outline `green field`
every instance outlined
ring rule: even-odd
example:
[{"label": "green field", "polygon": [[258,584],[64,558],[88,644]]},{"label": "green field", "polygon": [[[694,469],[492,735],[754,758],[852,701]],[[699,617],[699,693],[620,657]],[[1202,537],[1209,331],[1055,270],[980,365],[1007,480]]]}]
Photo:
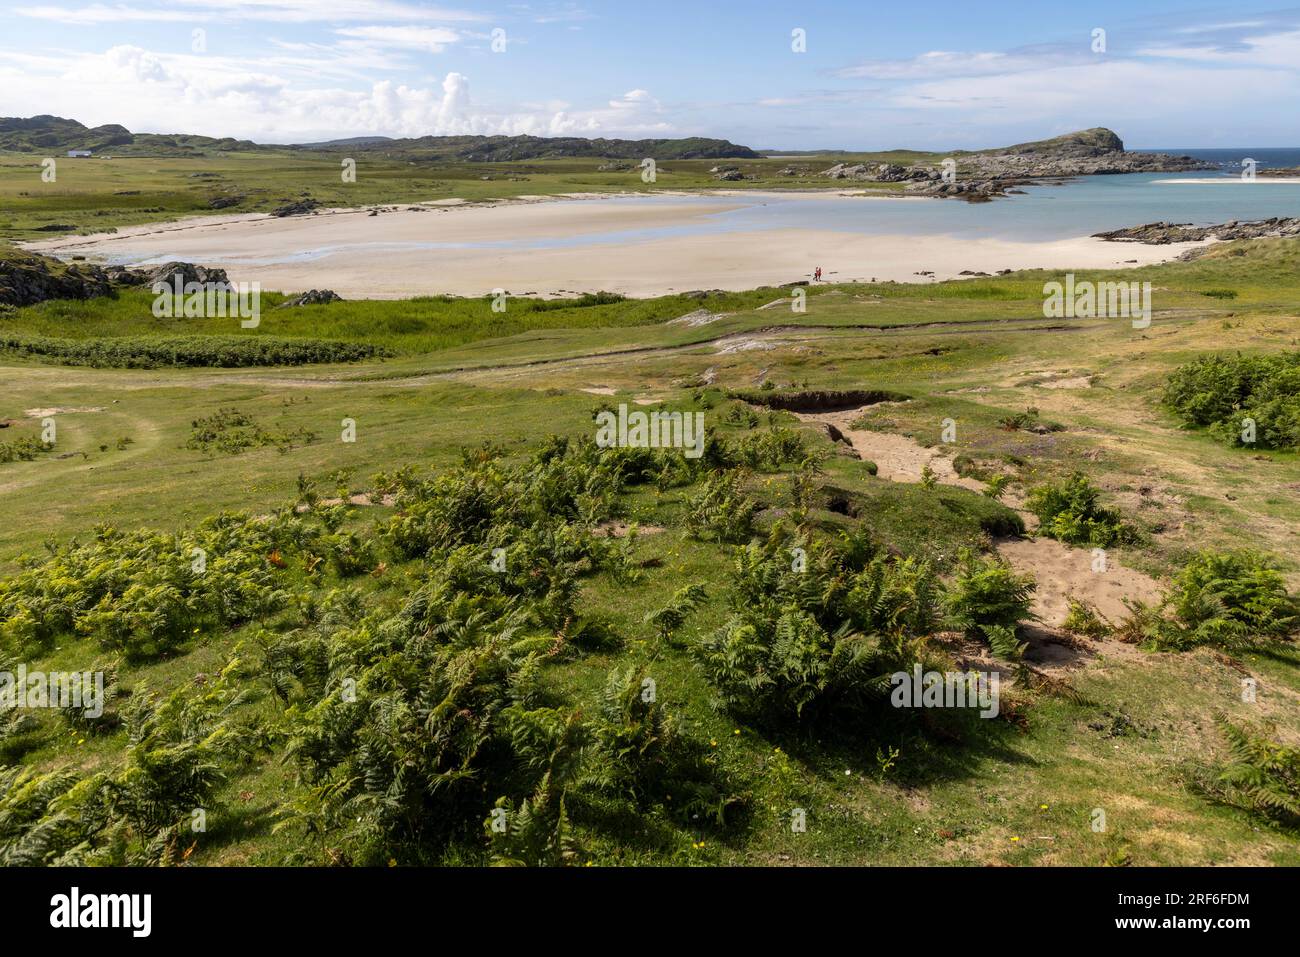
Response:
[{"label": "green field", "polygon": [[[69,709],[0,716],[0,860],[7,863],[382,864],[980,864],[1179,865],[1300,863],[1294,788],[1272,808],[1225,773],[1242,765],[1219,718],[1292,750],[1300,744],[1300,658],[1290,635],[1122,642],[1123,622],[1090,637],[1058,620],[1020,621],[1021,656],[961,618],[967,553],[991,563],[1034,490],[1080,472],[1131,532],[1108,549],[1110,561],[1170,589],[1197,552],[1250,547],[1271,555],[1290,590],[1300,587],[1296,448],[1240,448],[1182,422],[1160,399],[1172,371],[1208,353],[1282,354],[1300,346],[1300,250],[1293,239],[1221,244],[1203,258],[1125,273],[1156,288],[1153,324],[1043,318],[1043,272],[933,285],[867,284],[815,287],[802,314],[778,304],[788,289],[644,300],[512,301],[502,315],[485,298],[358,301],[280,310],[270,293],[257,330],[232,330],[230,320],[155,319],[145,292],[0,311],[0,497],[0,653],[6,668],[110,671],[108,720],[91,721]],[[642,188],[636,173],[597,173],[589,161],[453,166],[362,165],[355,186],[338,183],[337,157],[287,155],[282,166],[234,153],[215,161],[142,159],[60,163],[58,184],[42,184],[30,157],[0,156],[0,237],[32,238],[43,221],[88,231],[201,213],[217,188],[248,196],[234,211],[265,210],[308,189],[325,205]],[[878,693],[879,676],[915,660],[938,669],[993,668],[1006,677],[998,720],[895,710]],[[645,456],[592,449],[596,412],[618,407],[700,412],[715,446],[697,465],[670,450]],[[936,479],[874,471],[816,419],[764,405],[848,389],[892,394],[842,419],[842,428],[885,451],[953,464]],[[373,345],[382,358],[245,368],[184,367],[204,343],[231,337]],[[173,342],[177,361],[63,363],[37,341],[107,358],[126,342]],[[709,161],[663,163],[658,188],[710,186]],[[778,567],[791,547],[806,550],[813,571],[793,580]],[[769,188],[792,157],[750,163]],[[728,315],[701,326],[670,321],[697,309]],[[777,638],[740,640],[733,616]],[[1058,548],[1086,570],[1090,545]],[[922,624],[930,585],[948,594]],[[876,600],[863,599],[873,573],[890,585]],[[1000,503],[982,490],[995,475],[1008,486]],[[208,571],[188,572],[192,548],[204,549]],[[1256,679],[1258,700],[1242,701],[1242,677]]]}]

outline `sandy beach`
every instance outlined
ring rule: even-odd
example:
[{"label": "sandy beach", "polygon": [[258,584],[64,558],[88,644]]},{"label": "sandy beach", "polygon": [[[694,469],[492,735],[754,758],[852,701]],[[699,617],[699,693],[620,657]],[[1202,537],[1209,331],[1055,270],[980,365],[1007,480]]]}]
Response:
[{"label": "sandy beach", "polygon": [[[347,298],[398,298],[441,293],[472,296],[502,289],[513,295],[554,296],[603,290],[641,297],[708,288],[738,290],[802,280],[819,264],[827,281],[877,281],[924,282],[955,278],[964,272],[994,273],[1004,269],[1094,269],[1149,264],[1174,258],[1194,243],[1155,246],[1109,243],[1087,237],[1030,242],[933,235],[875,235],[837,229],[769,228],[723,231],[715,216],[764,202],[765,194],[717,192],[693,197],[660,196],[653,202],[589,197],[466,205],[430,204],[417,207],[322,211],[316,215],[276,218],[260,214],[203,218],[127,229],[112,235],[65,237],[28,244],[32,250],[129,265],[178,259],[225,268],[234,281],[259,282],[263,289],[290,292],[326,287]],[[781,200],[813,203],[846,195],[842,190],[814,194],[780,194]],[[861,203],[930,203],[944,200],[859,197]]]}]

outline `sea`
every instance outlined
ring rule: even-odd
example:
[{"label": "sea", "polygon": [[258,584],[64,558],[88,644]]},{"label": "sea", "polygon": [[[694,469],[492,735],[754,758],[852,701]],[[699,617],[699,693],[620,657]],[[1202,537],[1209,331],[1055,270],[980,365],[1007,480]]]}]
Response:
[{"label": "sea", "polygon": [[[682,236],[776,229],[811,229],[880,235],[921,236],[942,235],[974,239],[992,238],[1013,241],[1055,241],[1156,221],[1200,225],[1281,217],[1300,217],[1300,182],[1242,180],[1243,161],[1254,158],[1256,170],[1300,166],[1300,147],[1219,149],[1155,148],[1141,151],[1187,155],[1217,165],[1215,170],[1184,173],[1147,173],[1083,176],[1062,183],[1026,186],[1022,192],[984,203],[904,197],[877,200],[852,197],[807,200],[768,193],[753,197],[738,209],[716,213],[687,224],[650,229],[601,232],[525,242],[530,249],[644,241]],[[716,203],[713,197],[652,196],[611,199],[611,203]]]}]

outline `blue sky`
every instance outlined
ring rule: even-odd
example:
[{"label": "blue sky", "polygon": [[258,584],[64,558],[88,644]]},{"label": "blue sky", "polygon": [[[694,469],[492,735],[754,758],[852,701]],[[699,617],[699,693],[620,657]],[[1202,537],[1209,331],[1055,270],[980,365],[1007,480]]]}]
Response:
[{"label": "blue sky", "polygon": [[[0,115],[55,113],[93,124],[117,122],[137,131],[243,136],[263,142],[299,142],[339,136],[489,133],[644,137],[715,135],[760,148],[968,148],[1020,141],[1096,125],[1111,126],[1133,147],[1300,146],[1300,8],[1147,0],[1068,2],[907,3],[638,0],[541,0],[525,3],[430,3],[408,0],[4,0],[0,50]],[[806,32],[806,53],[791,49],[795,29]],[[1104,51],[1093,37],[1104,30]]]}]

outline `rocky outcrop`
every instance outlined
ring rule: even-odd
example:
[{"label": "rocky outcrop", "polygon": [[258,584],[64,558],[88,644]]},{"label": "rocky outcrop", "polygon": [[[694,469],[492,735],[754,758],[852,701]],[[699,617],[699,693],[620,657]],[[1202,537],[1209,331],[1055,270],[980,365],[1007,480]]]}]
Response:
[{"label": "rocky outcrop", "polygon": [[1300,167],[1293,167],[1289,168],[1263,169],[1256,171],[1256,176],[1262,178],[1295,178],[1300,179]]},{"label": "rocky outcrop", "polygon": [[318,290],[312,289],[281,304],[280,308],[325,304],[332,302],[343,301],[341,297],[329,289]]},{"label": "rocky outcrop", "polygon": [[114,284],[105,271],[96,266],[72,264],[65,267],[56,261],[41,256],[13,255],[0,252],[0,305],[15,307],[32,305],[51,299],[84,299],[110,294]]},{"label": "rocky outcrop", "polygon": [[1032,182],[1081,176],[1141,172],[1178,172],[1216,168],[1188,156],[1124,151],[1122,141],[1110,130],[1097,128],[1046,140],[988,151],[955,154],[947,170],[940,165],[838,164],[820,174],[832,179],[884,183],[906,183],[905,190],[912,194],[985,201]]},{"label": "rocky outcrop", "polygon": [[277,217],[283,217],[312,214],[321,204],[316,200],[310,197],[289,203],[273,210],[270,215]]},{"label": "rocky outcrop", "polygon": [[1207,226],[1197,226],[1164,222],[1151,223],[1094,234],[1095,238],[1118,242],[1133,242],[1156,245],[1216,239],[1220,241],[1274,237],[1300,237],[1300,218],[1271,218],[1266,220],[1250,222],[1230,221],[1223,224]]},{"label": "rocky outcrop", "polygon": [[208,284],[214,283],[226,284],[230,281],[225,270],[210,268],[185,262],[176,261],[144,269],[124,269],[119,267],[109,273],[123,284],[150,286],[158,282],[163,282],[174,288],[178,275],[182,286],[188,283]]},{"label": "rocky outcrop", "polygon": [[[117,288],[150,287],[161,281],[174,289],[178,278],[183,288],[188,283],[229,285],[230,281],[225,270],[179,261],[142,269],[113,266],[102,267],[84,263],[65,264],[56,259],[36,254],[0,250],[0,306],[19,307],[54,299],[84,299],[113,294]],[[327,290],[316,295],[334,296]]]}]

